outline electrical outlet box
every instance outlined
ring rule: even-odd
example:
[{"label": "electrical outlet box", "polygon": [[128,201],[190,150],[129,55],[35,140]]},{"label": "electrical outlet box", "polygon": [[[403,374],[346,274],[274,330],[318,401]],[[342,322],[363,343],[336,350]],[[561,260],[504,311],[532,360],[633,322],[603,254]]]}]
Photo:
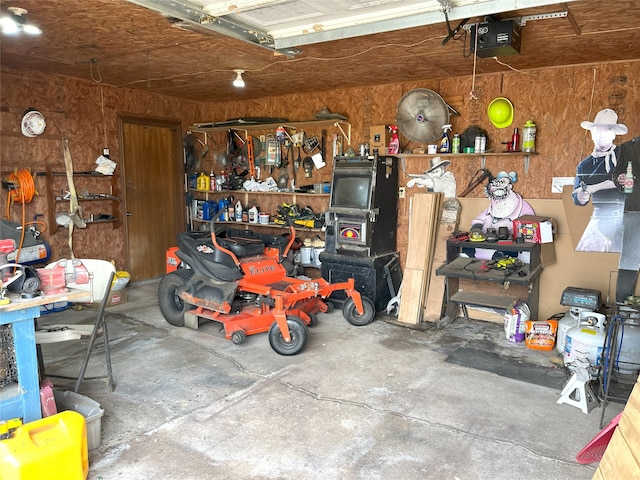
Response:
[{"label": "electrical outlet box", "polygon": [[405,187],[400,187],[398,191],[398,198],[405,198],[406,192]]},{"label": "electrical outlet box", "polygon": [[552,177],[552,184],[551,193],[559,193],[561,194],[565,185],[574,185],[574,177]]}]

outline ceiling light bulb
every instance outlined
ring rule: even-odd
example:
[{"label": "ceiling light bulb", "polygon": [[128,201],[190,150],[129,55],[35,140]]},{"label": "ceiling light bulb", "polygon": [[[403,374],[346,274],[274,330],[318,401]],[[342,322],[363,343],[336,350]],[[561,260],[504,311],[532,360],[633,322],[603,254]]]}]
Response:
[{"label": "ceiling light bulb", "polygon": [[25,24],[23,27],[23,31],[28,34],[34,35],[38,35],[42,33],[41,29],[33,25],[29,24]]},{"label": "ceiling light bulb", "polygon": [[11,17],[6,16],[0,19],[0,23],[3,34],[9,35],[18,33],[20,30],[19,24],[14,21]]},{"label": "ceiling light bulb", "polygon": [[28,34],[34,35],[38,35],[42,33],[41,29],[34,25],[27,23],[24,15],[28,13],[25,9],[18,7],[7,7],[10,13],[0,19],[0,24],[3,34],[15,34],[23,31]]},{"label": "ceiling light bulb", "polygon": [[233,85],[238,88],[243,88],[245,87],[245,83],[242,77],[242,75],[244,72],[244,70],[236,69],[233,71],[236,73],[236,77],[233,81]]}]

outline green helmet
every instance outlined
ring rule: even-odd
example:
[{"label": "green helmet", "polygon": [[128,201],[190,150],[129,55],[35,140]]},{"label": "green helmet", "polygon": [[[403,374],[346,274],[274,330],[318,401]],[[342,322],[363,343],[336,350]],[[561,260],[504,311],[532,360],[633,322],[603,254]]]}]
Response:
[{"label": "green helmet", "polygon": [[491,101],[488,107],[487,113],[490,120],[493,125],[498,128],[506,128],[512,124],[514,112],[514,108],[511,102],[507,98],[499,97]]}]

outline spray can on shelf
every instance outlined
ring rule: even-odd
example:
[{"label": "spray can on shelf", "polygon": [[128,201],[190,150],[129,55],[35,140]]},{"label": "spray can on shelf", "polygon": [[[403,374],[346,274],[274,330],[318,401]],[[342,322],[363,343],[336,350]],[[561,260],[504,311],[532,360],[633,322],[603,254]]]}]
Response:
[{"label": "spray can on shelf", "polygon": [[217,187],[216,186],[216,179],[215,175],[212,170],[209,175],[210,181],[210,186],[209,184],[210,190],[215,191]]},{"label": "spray can on shelf", "polygon": [[453,137],[452,142],[452,148],[451,152],[452,154],[456,154],[460,153],[460,136],[457,132]]},{"label": "spray can on shelf", "polygon": [[535,152],[535,140],[537,128],[533,120],[527,120],[524,125],[522,133],[522,151],[527,153],[531,153]]}]

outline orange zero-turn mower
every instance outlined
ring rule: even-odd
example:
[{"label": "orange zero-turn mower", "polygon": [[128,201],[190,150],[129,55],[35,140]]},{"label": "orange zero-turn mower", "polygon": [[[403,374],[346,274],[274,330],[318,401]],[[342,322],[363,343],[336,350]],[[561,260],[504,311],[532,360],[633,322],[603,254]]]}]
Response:
[{"label": "orange zero-turn mower", "polygon": [[375,305],[369,298],[360,295],[354,287],[354,280],[332,284],[321,278],[312,280],[289,277],[294,268],[287,255],[295,239],[295,230],[291,224],[289,237],[256,234],[252,232],[240,232],[224,237],[216,235],[215,217],[212,221],[210,232],[186,232],[178,235],[178,249],[174,252],[180,261],[180,267],[167,273],[161,280],[158,293],[160,310],[167,321],[174,326],[185,326],[185,315],[193,315],[223,323],[225,336],[235,344],[241,344],[248,335],[269,331],[270,346],[280,355],[294,355],[306,348],[309,327],[317,324],[317,313],[333,311],[333,303],[325,301],[333,291],[344,291],[347,296],[342,308],[344,316],[349,323],[358,326],[369,324],[375,316]]}]

